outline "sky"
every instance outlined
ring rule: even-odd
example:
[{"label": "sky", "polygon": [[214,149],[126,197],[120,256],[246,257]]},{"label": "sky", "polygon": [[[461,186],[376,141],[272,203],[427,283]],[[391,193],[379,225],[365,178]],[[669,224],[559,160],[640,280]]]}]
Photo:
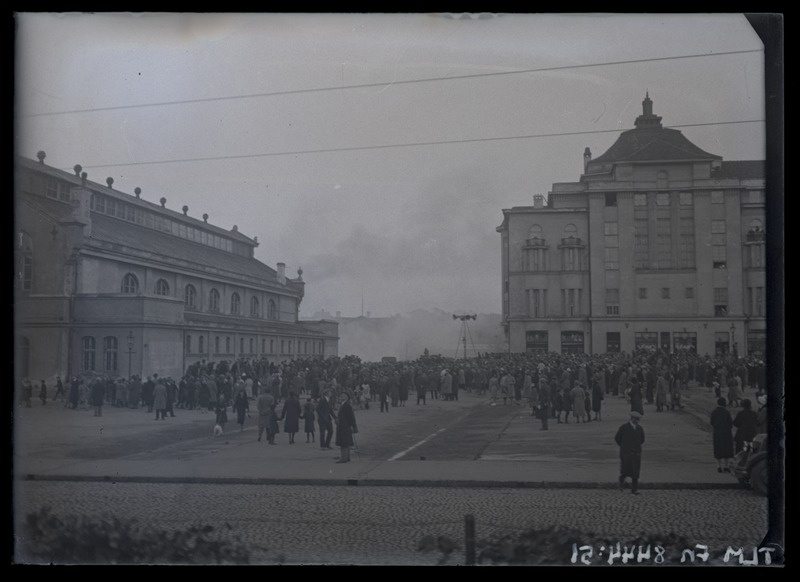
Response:
[{"label": "sky", "polygon": [[729,160],[765,159],[763,45],[743,16],[734,14],[561,15],[551,14],[318,14],[18,13],[15,66],[15,153],[33,159],[44,149],[48,165],[70,171],[78,163],[96,183],[113,176],[115,189],[129,193],[140,186],[143,199],[156,202],[163,196],[174,211],[188,204],[190,216],[209,215],[209,222],[259,239],[255,257],[273,268],[282,261],[290,278],[302,267],[307,290],[299,314],[307,318],[321,309],[354,317],[364,312],[384,317],[419,309],[482,313],[501,312],[500,237],[501,209],[532,204],[534,194],[548,194],[553,183],[579,180],[586,146],[596,158],[612,145],[620,132],[632,128],[647,91],[665,127],[675,127],[700,148]]}]

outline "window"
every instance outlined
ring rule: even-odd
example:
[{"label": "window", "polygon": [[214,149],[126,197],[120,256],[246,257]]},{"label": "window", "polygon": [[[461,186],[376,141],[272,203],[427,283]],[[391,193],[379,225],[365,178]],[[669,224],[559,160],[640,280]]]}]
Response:
[{"label": "window", "polygon": [[22,269],[21,273],[22,283],[22,289],[25,291],[31,291],[32,287],[32,273],[33,263],[32,258],[29,254],[25,254],[22,258]]},{"label": "window", "polygon": [[221,353],[220,350],[220,336],[216,336],[215,339],[215,353],[217,354]]},{"label": "window", "polygon": [[262,338],[261,343],[261,354],[266,353],[266,339],[264,338]]},{"label": "window", "polygon": [[660,269],[668,269],[672,268],[672,237],[671,208],[668,206],[656,206],[656,264],[653,268]]},{"label": "window", "polygon": [[196,308],[196,295],[197,295],[195,287],[190,284],[186,284],[185,289],[184,298],[185,306],[192,309]]},{"label": "window", "polygon": [[726,234],[726,220],[711,220],[711,234]]},{"label": "window", "polygon": [[724,202],[724,192],[722,191],[718,190],[716,191],[712,191],[711,194],[711,202],[714,204],[723,204]]},{"label": "window", "polygon": [[573,224],[567,224],[564,228],[563,232],[564,238],[575,237],[577,236],[577,227]]},{"label": "window", "polygon": [[619,316],[619,303],[620,302],[619,295],[619,288],[606,288],[606,316]]},{"label": "window", "polygon": [[619,270],[619,249],[617,248],[606,247],[604,250],[604,265],[606,270]]},{"label": "window", "polygon": [[714,298],[715,317],[723,317],[727,316],[728,292],[727,287],[713,288]]},{"label": "window", "polygon": [[259,302],[257,297],[253,296],[250,302],[250,313],[251,317],[259,317]]},{"label": "window", "polygon": [[670,197],[669,193],[663,192],[659,192],[656,197],[656,202],[657,206],[669,206],[670,202]]},{"label": "window", "polygon": [[94,337],[86,336],[82,338],[82,371],[87,372],[95,370],[95,341]]},{"label": "window", "polygon": [[225,353],[229,354],[232,352],[231,347],[231,338],[232,337],[228,336],[225,341]]},{"label": "window", "polygon": [[[634,210],[634,232],[635,236],[634,243],[635,269],[647,269],[650,265],[650,251],[649,246],[650,242],[649,233],[649,225],[648,209],[646,201],[643,197],[644,205],[635,205]],[[645,196],[637,194],[636,196]]]},{"label": "window", "polygon": [[693,206],[693,196],[692,192],[680,192],[679,197],[679,202],[681,206]]},{"label": "window", "polygon": [[614,236],[618,235],[618,222],[604,222],[604,234],[607,236],[613,235]]},{"label": "window", "polygon": [[240,314],[240,298],[239,294],[234,292],[231,296],[231,314],[238,315]]},{"label": "window", "polygon": [[668,172],[662,170],[657,173],[657,188],[666,188],[668,185]]},{"label": "window", "polygon": [[288,343],[288,353],[291,354],[293,353],[293,348],[294,340],[290,340],[286,343]]},{"label": "window", "polygon": [[123,277],[122,286],[122,293],[129,294],[134,294],[138,293],[139,287],[138,279],[132,273],[128,273]]},{"label": "window", "polygon": [[250,338],[249,342],[249,346],[250,350],[249,351],[251,354],[255,353],[255,340],[252,338]]},{"label": "window", "polygon": [[205,353],[204,352],[204,336],[200,335],[198,339],[198,352],[201,354]]},{"label": "window", "polygon": [[269,353],[274,353],[274,340],[270,338],[270,342]]},{"label": "window", "polygon": [[655,332],[635,332],[634,336],[635,342],[635,349],[643,349],[655,352],[658,348],[658,334]]},{"label": "window", "polygon": [[749,296],[750,314],[755,316],[764,317],[764,287],[752,287],[748,288]]},{"label": "window", "polygon": [[240,354],[244,353],[245,341],[245,339],[244,338],[240,338],[240,345],[239,350]]},{"label": "window", "polygon": [[277,319],[277,312],[276,305],[274,301],[275,300],[270,299],[268,302],[268,319],[275,320]]},{"label": "window", "polygon": [[58,182],[54,179],[47,179],[45,187],[45,193],[48,198],[57,199],[58,197]]},{"label": "window", "polygon": [[662,299],[669,299],[670,297],[670,288],[668,287],[664,287],[666,288],[662,288],[661,295]]},{"label": "window", "polygon": [[116,337],[112,336],[105,337],[103,342],[104,354],[104,371],[110,373],[116,373],[118,361],[118,341]]},{"label": "window", "polygon": [[693,208],[681,209],[680,224],[680,267],[684,269],[695,269],[695,240],[694,231]]},{"label": "window", "polygon": [[546,290],[542,289],[533,289],[527,290],[529,293],[529,315],[535,318],[545,317],[546,308],[545,307]]},{"label": "window", "polygon": [[674,351],[678,353],[696,353],[697,347],[697,336],[696,332],[673,332],[673,341]]},{"label": "window", "polygon": [[530,227],[529,234],[529,238],[542,238],[542,228],[539,224],[535,224]]},{"label": "window", "polygon": [[620,352],[621,342],[620,336],[621,336],[620,332],[606,332],[607,345],[606,352],[611,353],[616,353]]},{"label": "window", "polygon": [[541,353],[543,354],[548,352],[548,331],[526,331],[526,352],[531,353]]},{"label": "window", "polygon": [[192,336],[190,335],[186,335],[185,345],[186,347],[186,353],[189,354],[192,352]]},{"label": "window", "polygon": [[609,207],[613,207],[617,206],[617,196],[616,192],[611,193],[607,192],[606,194],[605,192],[605,206]]},{"label": "window", "polygon": [[567,353],[584,353],[584,335],[582,331],[561,331],[561,350],[562,354]]},{"label": "window", "polygon": [[764,190],[752,190],[748,192],[749,196],[749,203],[764,203]]},{"label": "window", "polygon": [[721,356],[727,354],[729,351],[729,346],[730,334],[727,332],[715,332],[715,351],[717,356]]},{"label": "window", "polygon": [[209,311],[217,312],[219,311],[220,293],[215,289],[211,289],[209,296]]},{"label": "window", "polygon": [[694,288],[692,287],[686,287],[685,290],[685,298],[689,299],[693,299],[694,297]]},{"label": "window", "polygon": [[634,194],[634,206],[647,206],[647,198],[646,194],[642,193],[636,193],[638,194]]},{"label": "window", "polygon": [[156,295],[169,296],[170,292],[168,282],[162,278],[157,280],[155,288]]},{"label": "window", "polygon": [[639,299],[646,299],[647,297],[647,288],[639,288],[639,294],[638,292]]},{"label": "window", "polygon": [[283,354],[285,353],[285,340],[281,340],[281,349],[280,353]]},{"label": "window", "polygon": [[575,316],[579,311],[579,306],[576,305],[576,289],[568,289],[568,310],[567,315],[571,317]]}]

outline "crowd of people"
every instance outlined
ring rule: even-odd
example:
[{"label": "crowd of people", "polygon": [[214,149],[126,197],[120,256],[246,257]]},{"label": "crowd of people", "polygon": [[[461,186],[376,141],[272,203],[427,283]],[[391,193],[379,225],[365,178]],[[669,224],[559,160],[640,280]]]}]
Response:
[{"label": "crowd of people", "polygon": [[[336,446],[352,448],[357,430],[354,410],[375,410],[377,414],[391,413],[393,408],[404,407],[413,395],[417,406],[426,406],[430,400],[457,401],[464,391],[487,397],[493,406],[523,406],[541,420],[541,430],[548,430],[550,421],[567,424],[602,421],[603,400],[611,395],[628,399],[631,410],[644,415],[644,403],[654,405],[657,414],[682,409],[681,395],[692,381],[714,393],[724,411],[740,405],[743,410],[730,420],[731,427],[751,426],[751,401],[743,396],[746,389],[755,390],[759,403],[766,391],[764,362],[759,356],[735,357],[639,350],[633,353],[582,354],[557,353],[487,354],[468,360],[426,355],[410,362],[366,362],[354,356],[291,360],[277,363],[261,359],[194,363],[178,381],[155,373],[144,379],[134,376],[128,380],[93,374],[73,376],[65,385],[59,376],[55,380],[55,399],[76,410],[94,409],[94,415],[102,415],[103,405],[146,410],[160,420],[175,416],[176,408],[214,414],[214,424],[224,431],[229,407],[242,431],[252,409],[258,416],[258,439],[274,445],[282,422],[289,444],[294,444],[302,420],[307,442],[318,442],[321,448],[328,449],[336,426]],[[717,437],[728,421],[720,411],[712,414],[715,454],[723,471],[728,467],[729,451],[724,445],[717,452]],[[22,402],[30,407],[34,388],[27,378],[22,385]],[[38,395],[45,406],[49,388],[42,379]],[[738,444],[748,438],[748,429],[740,429],[735,439]],[[339,461],[349,461],[349,453],[343,450]]]}]

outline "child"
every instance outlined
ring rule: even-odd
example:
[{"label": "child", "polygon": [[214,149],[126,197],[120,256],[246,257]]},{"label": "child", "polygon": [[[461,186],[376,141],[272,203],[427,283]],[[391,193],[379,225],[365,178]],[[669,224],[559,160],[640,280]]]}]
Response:
[{"label": "child", "polygon": [[311,398],[307,398],[303,408],[303,413],[300,418],[305,419],[305,430],[307,437],[307,442],[315,442],[315,425],[314,406]]}]

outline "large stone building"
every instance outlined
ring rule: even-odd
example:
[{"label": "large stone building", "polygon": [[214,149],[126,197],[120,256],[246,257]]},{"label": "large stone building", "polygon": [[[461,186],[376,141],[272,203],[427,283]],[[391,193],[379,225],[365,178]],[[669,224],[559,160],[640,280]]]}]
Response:
[{"label": "large stone building", "polygon": [[504,220],[497,230],[501,235],[503,318],[509,350],[600,353],[659,347],[668,351],[695,350],[699,354],[764,352],[766,343],[765,272],[765,182],[763,161],[726,161],[693,145],[680,131],[663,127],[659,116],[653,115],[652,102],[647,95],[634,129],[624,131],[606,152],[593,160],[588,147],[584,154],[584,172],[576,182],[554,184],[545,204],[543,196],[534,196],[534,205],[503,210]]},{"label": "large stone building", "polygon": [[15,263],[17,272],[15,296],[15,366],[18,379],[29,375],[32,380],[90,372],[114,376],[161,374],[179,377],[192,362],[266,357],[269,361],[338,355],[337,323],[298,321],[298,309],[305,292],[301,269],[295,279],[287,278],[282,262],[274,270],[253,257],[258,240],[244,235],[234,226],[230,231],[189,216],[186,205],[181,213],[166,208],[166,197],[157,204],[142,199],[139,187],[134,196],[115,190],[110,177],[105,186],[88,180],[78,165],[73,174],[45,165],[45,152],[39,152],[39,162],[19,157],[15,161]]}]

